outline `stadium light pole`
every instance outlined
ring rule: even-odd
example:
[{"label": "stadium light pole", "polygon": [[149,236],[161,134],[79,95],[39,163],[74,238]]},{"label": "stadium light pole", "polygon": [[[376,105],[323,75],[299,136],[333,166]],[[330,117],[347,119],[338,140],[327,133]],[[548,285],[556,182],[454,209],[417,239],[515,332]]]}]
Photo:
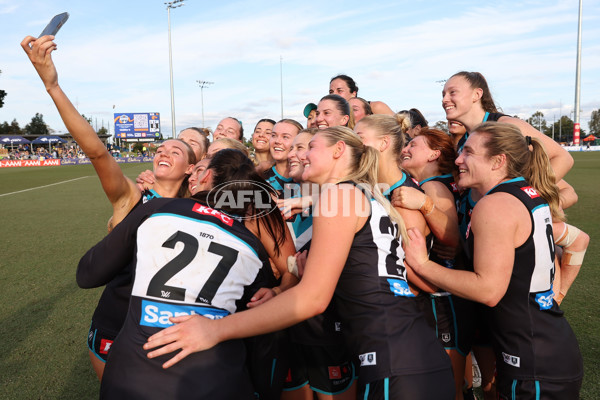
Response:
[{"label": "stadium light pole", "polygon": [[204,109],[203,102],[203,89],[206,88],[211,85],[215,82],[211,82],[202,80],[197,80],[196,82],[198,83],[201,90],[201,99],[202,119],[202,128],[205,128]]},{"label": "stadium light pole", "polygon": [[169,59],[170,81],[171,109],[172,129],[172,136],[174,139],[176,133],[175,114],[174,98],[173,81],[172,56],[171,35],[171,30],[170,11],[172,8],[176,8],[180,7],[184,5],[184,0],[175,0],[163,3],[167,6],[168,16],[168,30],[169,52]]},{"label": "stadium light pole", "polygon": [[282,57],[280,54],[280,82],[281,100],[281,119],[283,119],[283,81],[282,62]]}]

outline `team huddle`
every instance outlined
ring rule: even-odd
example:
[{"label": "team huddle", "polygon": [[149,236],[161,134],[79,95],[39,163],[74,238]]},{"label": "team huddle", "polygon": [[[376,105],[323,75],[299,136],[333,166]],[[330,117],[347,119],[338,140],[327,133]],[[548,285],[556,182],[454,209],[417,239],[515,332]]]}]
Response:
[{"label": "team huddle", "polygon": [[458,72],[447,80],[442,95],[450,133],[429,128],[425,117],[416,109],[394,113],[386,103],[361,99],[354,79],[342,74],[331,79],[329,94],[305,107],[306,127],[292,119],[262,119],[255,126],[249,147],[243,144],[243,127],[236,118],[225,117],[215,129],[211,143],[203,129],[189,128],[157,147],[152,170],[142,173],[135,182],[127,178],[88,122],[81,116],[60,87],[51,54],[56,47],[52,36],[26,37],[21,43],[74,139],[90,159],[113,209],[108,235],[82,257],[75,276],[81,288],[105,287],[92,318],[88,339],[89,357],[101,383],[100,398],[112,399],[194,398],[203,399],[473,399],[470,359],[474,354],[480,367],[484,399],[578,399],[584,373],[578,343],[560,307],[583,262],[590,237],[566,221],[564,210],[577,202],[577,194],[563,178],[574,163],[566,150],[530,125],[497,110],[484,77],[478,72]]}]

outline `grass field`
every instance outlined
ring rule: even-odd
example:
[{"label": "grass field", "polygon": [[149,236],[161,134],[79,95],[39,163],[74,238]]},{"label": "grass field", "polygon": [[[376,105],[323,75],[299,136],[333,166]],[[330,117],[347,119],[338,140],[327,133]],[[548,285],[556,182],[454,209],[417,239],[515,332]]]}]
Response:
[{"label": "grass field", "polygon": [[[98,397],[99,385],[89,363],[85,342],[91,316],[102,289],[80,290],[75,283],[75,270],[79,259],[85,251],[103,237],[111,211],[92,166],[67,166],[62,167],[10,168],[0,169],[0,327],[0,399],[92,399]],[[567,212],[570,222],[587,232],[592,238],[581,273],[563,303],[562,307],[576,334],[584,357],[585,375],[581,399],[600,399],[600,315],[598,311],[600,279],[598,238],[600,233],[600,152],[575,153],[576,165],[566,178],[579,193],[579,203]],[[125,164],[121,166],[128,176],[133,177],[150,166],[143,164]]]}]

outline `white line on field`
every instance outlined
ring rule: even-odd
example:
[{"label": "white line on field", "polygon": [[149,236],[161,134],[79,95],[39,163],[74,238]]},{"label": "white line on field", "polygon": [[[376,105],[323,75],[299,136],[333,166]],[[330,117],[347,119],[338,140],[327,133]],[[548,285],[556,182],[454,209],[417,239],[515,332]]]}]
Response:
[{"label": "white line on field", "polygon": [[85,177],[81,177],[55,183],[36,187],[22,190],[14,192],[2,194],[0,194],[0,197],[21,193],[33,190],[35,190],[52,186],[70,182],[90,177],[92,176],[83,176]]}]

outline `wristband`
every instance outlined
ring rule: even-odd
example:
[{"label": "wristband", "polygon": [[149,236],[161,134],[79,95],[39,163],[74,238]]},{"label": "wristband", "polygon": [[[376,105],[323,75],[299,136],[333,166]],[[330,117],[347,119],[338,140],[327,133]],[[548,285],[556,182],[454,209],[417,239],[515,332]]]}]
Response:
[{"label": "wristband", "polygon": [[425,200],[419,209],[425,217],[431,214],[435,208],[435,205],[430,197],[426,195]]}]

